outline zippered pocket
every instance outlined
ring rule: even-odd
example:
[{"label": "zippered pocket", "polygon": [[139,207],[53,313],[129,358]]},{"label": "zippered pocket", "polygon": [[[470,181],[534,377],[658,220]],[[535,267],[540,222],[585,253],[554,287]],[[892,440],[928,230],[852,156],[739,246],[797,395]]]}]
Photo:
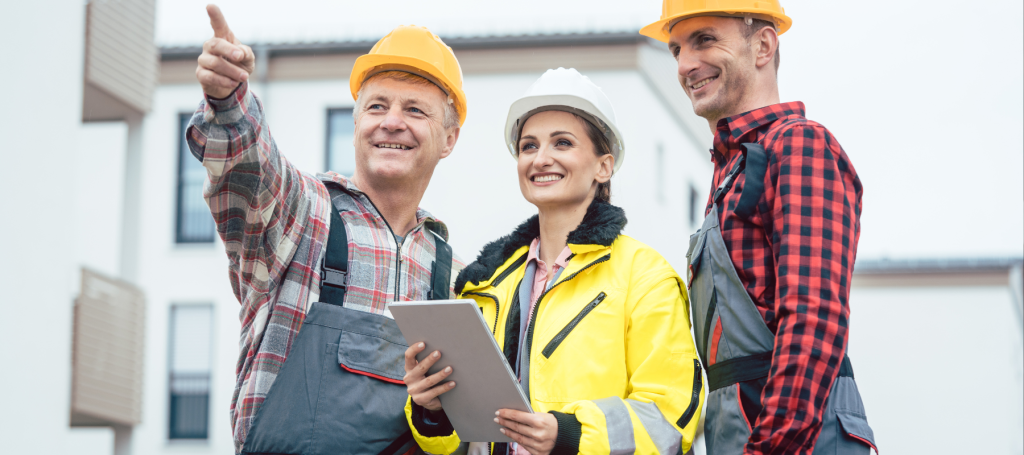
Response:
[{"label": "zippered pocket", "polygon": [[692,392],[690,404],[677,421],[676,424],[680,429],[684,429],[692,419],[696,412],[700,404],[700,397],[703,387],[700,362],[696,359],[693,359],[693,371],[694,371]]},{"label": "zippered pocket", "polygon": [[546,345],[542,352],[545,358],[549,358],[554,351],[569,334],[580,322],[586,316],[599,304],[606,298],[606,293],[602,291],[571,321]]},{"label": "zippered pocket", "polygon": [[497,296],[491,294],[478,292],[464,292],[463,295],[475,295],[483,297],[488,298],[494,301],[495,305],[495,313],[494,322],[492,328],[492,335],[496,333],[496,327],[499,315],[500,305]]}]

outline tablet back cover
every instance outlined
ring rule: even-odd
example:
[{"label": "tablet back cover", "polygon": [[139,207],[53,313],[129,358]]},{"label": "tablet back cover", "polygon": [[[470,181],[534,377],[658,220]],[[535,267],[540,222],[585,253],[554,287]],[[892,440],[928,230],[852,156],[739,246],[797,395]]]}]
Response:
[{"label": "tablet back cover", "polygon": [[420,361],[435,350],[441,351],[441,357],[428,372],[433,374],[450,365],[454,371],[445,381],[456,381],[456,387],[439,396],[443,408],[461,440],[465,442],[513,442],[499,432],[500,425],[493,421],[496,411],[501,408],[532,412],[530,405],[508,365],[478,307],[473,300],[434,300],[390,303],[389,308],[396,322],[410,346],[423,341],[427,346],[418,357]]}]

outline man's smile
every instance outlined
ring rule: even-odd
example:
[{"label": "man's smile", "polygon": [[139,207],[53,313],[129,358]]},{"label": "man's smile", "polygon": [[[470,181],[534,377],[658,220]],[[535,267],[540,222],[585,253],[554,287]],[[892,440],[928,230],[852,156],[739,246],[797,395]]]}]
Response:
[{"label": "man's smile", "polygon": [[718,78],[718,76],[713,76],[701,80],[689,86],[692,92],[696,92],[705,86]]},{"label": "man's smile", "polygon": [[415,147],[395,143],[379,143],[374,146],[378,148],[387,148],[405,150],[409,150]]}]

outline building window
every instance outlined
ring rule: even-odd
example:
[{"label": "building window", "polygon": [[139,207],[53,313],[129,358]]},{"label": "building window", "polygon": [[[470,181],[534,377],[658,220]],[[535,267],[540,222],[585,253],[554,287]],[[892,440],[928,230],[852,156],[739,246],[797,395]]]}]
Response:
[{"label": "building window", "polygon": [[192,114],[179,114],[179,153],[176,230],[176,243],[208,243],[214,241],[215,226],[211,213],[203,197],[203,186],[207,176],[206,171],[201,162],[194,157],[188,147],[185,137],[185,133]]},{"label": "building window", "polygon": [[209,404],[211,375],[212,305],[174,305],[171,308],[169,338],[169,439],[207,439],[209,426]]},{"label": "building window", "polygon": [[663,205],[666,203],[665,178],[666,169],[664,147],[660,142],[656,145],[655,168],[653,173],[655,178],[655,187],[656,199],[658,203]]},{"label": "building window", "polygon": [[327,170],[349,177],[353,176],[355,169],[355,154],[353,142],[354,138],[354,125],[353,110],[349,108],[327,110],[327,143],[326,164]]},{"label": "building window", "polygon": [[699,204],[699,193],[692,183],[689,186],[689,222],[692,227],[696,227],[698,222],[698,218],[701,208]]}]

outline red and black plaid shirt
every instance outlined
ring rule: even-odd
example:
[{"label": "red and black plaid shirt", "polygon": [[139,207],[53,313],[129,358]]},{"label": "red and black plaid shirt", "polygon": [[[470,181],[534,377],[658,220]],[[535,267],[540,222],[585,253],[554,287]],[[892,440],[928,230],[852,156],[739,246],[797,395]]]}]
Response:
[{"label": "red and black plaid shirt", "polygon": [[[823,407],[846,350],[849,311],[848,298],[860,228],[862,186],[854,168],[840,144],[824,126],[806,119],[803,102],[790,102],[765,107],[719,121],[712,153],[715,170],[711,195],[732,168],[742,152],[740,143],[761,141],[768,155],[768,169],[758,211],[748,219],[741,219],[734,214],[745,178],[738,175],[732,191],[726,194],[719,209],[721,231],[737,273],[771,331],[776,334],[772,367],[761,399],[763,408],[754,425],[744,454],[810,454],[820,431]],[[771,129],[782,122],[787,124],[771,132],[771,137],[764,139]]]}]

